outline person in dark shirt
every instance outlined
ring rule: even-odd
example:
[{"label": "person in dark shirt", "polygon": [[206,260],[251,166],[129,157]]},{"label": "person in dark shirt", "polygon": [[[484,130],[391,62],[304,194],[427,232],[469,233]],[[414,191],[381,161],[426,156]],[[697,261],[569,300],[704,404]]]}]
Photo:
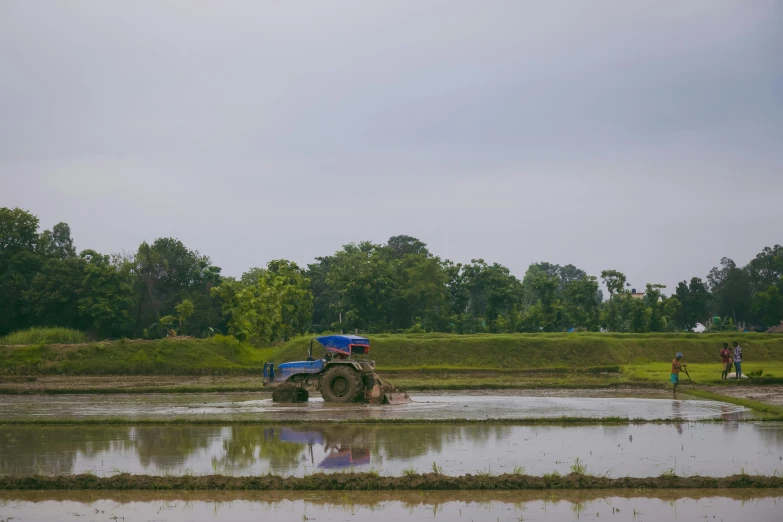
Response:
[{"label": "person in dark shirt", "polygon": [[731,351],[729,350],[728,343],[724,343],[720,353],[722,364],[723,369],[722,374],[722,379],[727,379],[728,374],[731,369]]}]

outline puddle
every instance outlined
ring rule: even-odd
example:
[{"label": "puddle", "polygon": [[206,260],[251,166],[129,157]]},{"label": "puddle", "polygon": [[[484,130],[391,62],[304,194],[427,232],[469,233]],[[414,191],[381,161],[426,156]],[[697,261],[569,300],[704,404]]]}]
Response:
[{"label": "puddle", "polygon": [[740,473],[767,475],[783,472],[783,423],[728,422],[716,424],[687,423],[664,425],[655,424],[610,426],[520,426],[481,424],[457,425],[446,424],[320,425],[238,425],[228,426],[196,425],[128,426],[0,426],[0,475],[93,473],[102,477],[124,472],[136,474],[199,474],[256,475],[270,473],[299,476],[317,471],[378,470],[385,474],[400,476],[406,468],[428,473],[435,461],[449,476],[480,472],[509,473],[521,465],[527,474],[540,475],[556,471],[566,475],[577,456],[591,474],[641,477],[657,476],[672,468],[678,475],[727,476]]},{"label": "puddle", "polygon": [[26,418],[74,419],[116,417],[134,419],[202,418],[220,420],[314,420],[391,419],[416,419],[425,420],[448,419],[494,419],[577,417],[603,418],[608,417],[622,417],[638,419],[661,419],[670,418],[693,420],[721,417],[730,419],[753,415],[746,408],[714,401],[619,396],[615,397],[541,396],[537,394],[525,395],[462,395],[444,394],[414,395],[412,403],[400,406],[340,405],[325,402],[319,398],[300,404],[282,404],[251,394],[153,394],[120,396],[112,395],[7,396],[0,405],[0,418],[7,420]]},{"label": "puddle", "polygon": [[383,493],[329,492],[278,495],[269,493],[218,494],[206,492],[196,494],[124,493],[99,492],[51,494],[0,492],[0,511],[5,519],[19,522],[116,520],[126,522],[146,521],[191,522],[227,520],[238,522],[248,520],[273,520],[280,522],[367,520],[382,522],[402,520],[434,520],[557,522],[607,519],[616,522],[638,522],[668,520],[747,520],[763,522],[780,520],[781,492],[752,492],[698,491],[661,493],[654,495],[594,492],[509,492],[505,494],[470,492]]}]

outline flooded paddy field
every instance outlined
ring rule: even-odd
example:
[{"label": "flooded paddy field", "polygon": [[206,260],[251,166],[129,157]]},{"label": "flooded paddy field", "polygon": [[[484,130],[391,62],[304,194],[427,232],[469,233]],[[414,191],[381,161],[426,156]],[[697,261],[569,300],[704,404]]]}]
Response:
[{"label": "flooded paddy field", "polygon": [[274,403],[268,396],[252,393],[143,394],[135,395],[27,395],[5,396],[0,404],[0,419],[12,422],[16,420],[76,420],[110,418],[163,420],[182,419],[221,421],[322,421],[370,419],[435,420],[462,419],[466,420],[577,417],[585,418],[676,419],[690,420],[723,418],[730,419],[753,416],[747,408],[721,402],[691,399],[683,393],[676,401],[671,396],[588,393],[582,390],[569,390],[569,393],[501,393],[488,394],[444,393],[414,394],[412,403],[395,407],[355,404],[345,405],[326,403],[321,398],[312,398],[308,403],[292,404]]},{"label": "flooded paddy field", "polygon": [[17,522],[60,521],[117,521],[132,522],[169,521],[274,520],[279,522],[371,520],[380,522],[404,520],[527,521],[611,520],[618,522],[638,522],[668,520],[751,520],[755,522],[779,521],[783,491],[732,491],[692,490],[687,492],[660,491],[650,494],[615,491],[565,492],[362,492],[267,493],[183,492],[169,493],[139,492],[0,492],[0,518]]},{"label": "flooded paddy field", "polygon": [[104,477],[123,473],[157,475],[214,474],[249,476],[268,474],[301,476],[320,471],[374,471],[396,477],[413,470],[419,473],[431,472],[434,463],[447,475],[487,473],[498,474],[519,472],[539,476],[556,471],[566,475],[577,457],[588,473],[616,477],[656,477],[670,471],[680,476],[695,475],[721,477],[742,473],[768,476],[783,473],[783,423],[730,421],[721,423],[644,424],[640,425],[525,426],[490,424],[400,424],[214,425],[64,426],[12,425],[0,427],[0,476],[90,474]]}]

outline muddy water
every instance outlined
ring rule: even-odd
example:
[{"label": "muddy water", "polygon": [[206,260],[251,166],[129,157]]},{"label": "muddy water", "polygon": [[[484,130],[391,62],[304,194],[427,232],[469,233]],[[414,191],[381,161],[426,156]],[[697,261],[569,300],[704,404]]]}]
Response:
[{"label": "muddy water", "polygon": [[670,520],[751,520],[755,522],[779,521],[783,492],[764,492],[756,496],[748,492],[734,492],[727,496],[722,492],[665,493],[660,496],[626,496],[622,493],[608,492],[535,493],[515,492],[504,495],[470,492],[448,493],[433,492],[405,494],[324,492],[313,494],[279,496],[261,493],[235,495],[217,495],[210,493],[169,495],[136,493],[108,495],[104,492],[82,494],[50,495],[3,493],[0,497],[0,516],[17,522],[114,520],[128,522],[145,521],[217,521],[274,520],[278,522],[369,520],[388,522],[401,520],[528,521],[610,520],[614,522],[636,522]]},{"label": "muddy water", "polygon": [[282,404],[251,394],[223,393],[195,394],[17,396],[6,396],[0,403],[0,418],[10,420],[25,418],[45,419],[50,418],[70,419],[117,417],[134,419],[179,418],[205,418],[223,420],[344,420],[373,418],[385,419],[467,419],[550,418],[568,416],[600,418],[605,417],[620,417],[650,419],[675,418],[689,420],[721,417],[732,418],[751,415],[747,409],[722,402],[682,399],[617,396],[613,397],[582,397],[576,389],[573,396],[506,395],[460,395],[446,394],[414,395],[412,403],[400,406],[338,405],[326,403],[320,398],[301,404]]},{"label": "muddy water", "polygon": [[522,466],[528,474],[539,475],[556,471],[566,475],[577,456],[590,473],[640,477],[657,476],[670,469],[681,475],[725,476],[743,472],[766,475],[783,472],[783,423],[724,422],[719,424],[687,423],[669,425],[577,426],[522,426],[471,424],[302,425],[289,427],[277,425],[189,426],[0,426],[0,475],[93,473],[103,477],[122,472],[153,474],[207,474],[256,475],[266,473],[302,475],[316,471],[378,470],[388,475],[399,475],[408,468],[427,473],[435,461],[446,474],[457,475],[487,471],[494,473],[513,472],[515,467]]}]

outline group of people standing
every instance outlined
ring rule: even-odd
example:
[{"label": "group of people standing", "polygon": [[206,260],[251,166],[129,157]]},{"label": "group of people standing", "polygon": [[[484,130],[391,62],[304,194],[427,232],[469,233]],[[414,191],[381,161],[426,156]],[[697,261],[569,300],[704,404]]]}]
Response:
[{"label": "group of people standing", "polygon": [[720,353],[723,365],[722,379],[727,379],[733,364],[736,372],[736,378],[738,379],[742,377],[741,363],[742,363],[742,350],[737,341],[733,341],[733,352],[728,348],[728,343],[724,343]]},{"label": "group of people standing", "polygon": [[[727,379],[733,364],[736,374],[736,378],[739,379],[742,377],[742,350],[737,341],[733,341],[733,351],[729,348],[728,343],[724,343],[720,353],[723,370],[721,376],[722,379]],[[674,393],[676,394],[679,381],[679,374],[682,369],[687,373],[687,365],[682,363],[683,354],[679,351],[672,362],[671,376],[670,380],[673,385]]]}]

